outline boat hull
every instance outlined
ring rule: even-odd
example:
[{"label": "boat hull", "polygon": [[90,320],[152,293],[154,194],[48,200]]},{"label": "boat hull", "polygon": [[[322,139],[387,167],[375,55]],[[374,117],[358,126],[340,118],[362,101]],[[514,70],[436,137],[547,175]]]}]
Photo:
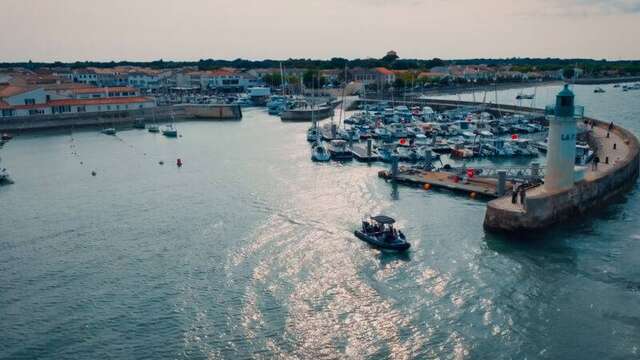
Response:
[{"label": "boat hull", "polygon": [[408,250],[410,248],[410,244],[407,242],[386,242],[379,240],[375,237],[369,236],[361,231],[357,230],[353,232],[355,236],[371,245],[381,249],[393,251],[399,251],[399,252]]}]

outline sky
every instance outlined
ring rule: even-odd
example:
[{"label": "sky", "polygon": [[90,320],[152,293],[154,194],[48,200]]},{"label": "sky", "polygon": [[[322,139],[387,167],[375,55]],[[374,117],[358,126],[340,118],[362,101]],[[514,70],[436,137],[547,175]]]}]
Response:
[{"label": "sky", "polygon": [[448,59],[526,57],[640,59],[640,0],[194,0],[0,0],[0,62],[29,61],[101,61],[194,60],[210,58],[221,59],[351,58],[382,57],[389,50],[395,50],[401,58],[439,58]]}]

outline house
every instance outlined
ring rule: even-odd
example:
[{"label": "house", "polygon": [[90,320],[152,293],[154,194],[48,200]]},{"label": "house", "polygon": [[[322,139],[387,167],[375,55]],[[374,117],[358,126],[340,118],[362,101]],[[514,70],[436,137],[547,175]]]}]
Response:
[{"label": "house", "polygon": [[395,80],[396,77],[393,71],[390,70],[383,67],[372,68],[374,69],[357,68],[351,69],[349,72],[350,77],[356,82],[360,82],[366,85],[372,84],[385,85],[392,84]]}]

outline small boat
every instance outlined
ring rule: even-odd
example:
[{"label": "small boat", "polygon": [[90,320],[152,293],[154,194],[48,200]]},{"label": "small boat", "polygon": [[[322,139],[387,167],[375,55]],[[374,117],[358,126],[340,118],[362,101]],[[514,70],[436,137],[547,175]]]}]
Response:
[{"label": "small boat", "polygon": [[116,129],[114,128],[106,128],[101,131],[103,134],[110,135],[116,135]]},{"label": "small boat", "polygon": [[0,136],[0,140],[5,141],[11,140],[13,137],[14,136],[8,133],[4,133]]},{"label": "small boat", "polygon": [[380,249],[396,251],[405,251],[409,249],[411,245],[406,239],[405,235],[400,231],[393,228],[395,221],[393,218],[383,215],[380,215],[369,218],[362,221],[362,229],[354,231],[355,236],[364,241]]},{"label": "small boat", "polygon": [[311,127],[310,127],[307,132],[307,141],[312,142],[318,141],[321,137],[321,134],[319,129],[315,126]]},{"label": "small boat", "polygon": [[595,90],[594,88],[594,93],[605,93],[605,90],[599,87],[598,86]]},{"label": "small boat", "polygon": [[138,129],[145,129],[145,124],[144,119],[136,119],[134,123],[133,124],[133,128]]},{"label": "small boat", "polygon": [[353,159],[353,155],[348,146],[346,141],[342,140],[332,140],[328,148],[328,151],[331,157],[331,159],[341,161],[348,161]]},{"label": "small boat", "polygon": [[516,97],[517,100],[531,100],[535,98],[535,94],[531,94],[519,93]]},{"label": "small boat", "polygon": [[147,127],[148,132],[153,133],[159,133],[160,130],[159,129],[158,125],[152,124],[153,125],[149,125],[148,129]]},{"label": "small boat", "polygon": [[330,160],[331,156],[328,150],[325,145],[321,142],[317,142],[312,148],[312,153],[311,157],[313,161],[321,162],[325,162]]},{"label": "small boat", "polygon": [[162,134],[167,137],[172,137],[174,138],[178,136],[178,133],[176,128],[171,124],[169,124],[162,130]]}]

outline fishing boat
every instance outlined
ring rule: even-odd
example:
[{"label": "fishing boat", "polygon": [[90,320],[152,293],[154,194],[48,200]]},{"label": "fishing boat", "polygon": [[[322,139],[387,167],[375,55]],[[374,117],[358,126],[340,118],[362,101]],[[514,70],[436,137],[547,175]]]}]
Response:
[{"label": "fishing boat", "polygon": [[313,145],[311,159],[314,161],[321,162],[325,162],[330,160],[331,156],[326,146],[322,142],[318,141]]},{"label": "fishing boat", "polygon": [[406,239],[405,235],[401,231],[394,229],[393,225],[396,221],[392,218],[384,215],[379,215],[362,220],[362,229],[354,231],[355,236],[371,245],[384,250],[399,251],[405,251],[409,249],[411,245]]},{"label": "fishing boat", "polygon": [[116,129],[114,128],[106,128],[101,131],[103,134],[110,135],[116,135]]},{"label": "fishing boat", "polygon": [[341,161],[348,161],[353,159],[353,155],[348,146],[346,141],[342,140],[332,140],[329,145],[328,149],[331,159]]},{"label": "fishing boat", "polygon": [[174,124],[169,124],[163,129],[162,130],[162,134],[167,137],[170,137],[174,138],[178,136],[178,134],[177,129],[172,125]]}]

